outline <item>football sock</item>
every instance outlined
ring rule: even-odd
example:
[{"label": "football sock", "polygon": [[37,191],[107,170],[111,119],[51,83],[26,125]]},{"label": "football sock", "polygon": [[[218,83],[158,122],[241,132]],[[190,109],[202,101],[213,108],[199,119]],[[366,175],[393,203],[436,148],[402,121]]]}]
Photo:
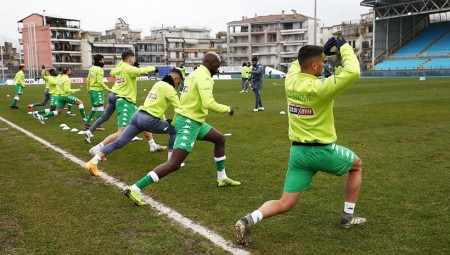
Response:
[{"label": "football sock", "polygon": [[355,207],[356,205],[355,203],[345,202],[344,208],[344,212],[348,214],[353,214],[354,212]]},{"label": "football sock", "polygon": [[214,157],[215,163],[216,161],[216,166],[218,177],[219,180],[223,180],[228,178],[225,171],[225,162],[226,156],[221,156],[223,157]]},{"label": "football sock", "polygon": [[151,148],[152,147],[157,147],[157,145],[154,140],[155,139],[152,139],[148,141],[148,142]]},{"label": "football sock", "polygon": [[101,157],[99,155],[95,155],[92,159],[92,162],[96,165],[101,161]]},{"label": "football sock", "polygon": [[136,192],[141,192],[141,189],[140,188],[135,185],[137,184],[133,184],[130,188],[132,190]]},{"label": "football sock", "polygon": [[16,105],[18,101],[15,97],[12,104],[12,106],[16,106]]},{"label": "football sock", "polygon": [[97,112],[96,110],[96,119],[100,118],[103,114],[104,111],[102,111],[98,110]]},{"label": "football sock", "polygon": [[70,113],[72,108],[72,104],[68,104],[67,111],[69,113]]},{"label": "football sock", "polygon": [[87,116],[85,114],[84,105],[82,104],[80,104],[78,105],[81,116],[83,119]]},{"label": "football sock", "polygon": [[140,189],[142,189],[153,183],[158,181],[159,179],[159,178],[155,172],[152,171],[150,172],[140,180],[136,183],[134,184]]},{"label": "football sock", "polygon": [[254,224],[255,224],[263,219],[263,216],[261,211],[257,210],[255,210],[255,211],[251,213],[251,216],[253,220]]},{"label": "football sock", "polygon": [[91,110],[93,111],[90,111],[87,117],[87,119],[85,123],[85,125],[89,125],[89,124],[93,117],[95,113],[95,111]]}]

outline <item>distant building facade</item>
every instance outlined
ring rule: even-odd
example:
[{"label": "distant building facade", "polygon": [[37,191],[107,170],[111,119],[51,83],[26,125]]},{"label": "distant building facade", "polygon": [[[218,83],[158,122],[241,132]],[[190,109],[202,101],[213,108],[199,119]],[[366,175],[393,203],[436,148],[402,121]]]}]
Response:
[{"label": "distant building facade", "polygon": [[[297,58],[298,51],[301,46],[308,44],[314,44],[314,36],[316,36],[317,43],[320,36],[320,20],[296,13],[293,9],[294,14],[285,14],[283,10],[281,15],[257,16],[250,18],[244,17],[240,20],[227,23],[227,36],[228,56],[227,61],[228,65],[242,65],[242,63],[250,61],[253,56],[258,57],[260,63],[282,71],[286,72],[291,62]],[[314,33],[314,26],[316,26],[316,35]]]},{"label": "distant building facade", "polygon": [[81,35],[80,20],[59,17],[34,13],[18,21],[19,31],[22,35],[21,44],[23,48],[24,63],[27,70],[38,71],[42,65],[48,66],[71,67],[75,70],[82,69]]}]

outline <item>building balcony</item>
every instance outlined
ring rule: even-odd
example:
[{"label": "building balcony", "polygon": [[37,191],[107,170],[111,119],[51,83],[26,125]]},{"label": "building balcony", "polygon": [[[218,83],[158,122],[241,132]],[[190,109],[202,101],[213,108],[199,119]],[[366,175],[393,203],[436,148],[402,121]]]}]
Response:
[{"label": "building balcony", "polygon": [[290,45],[302,45],[307,43],[307,40],[282,40],[281,43],[282,44],[287,46]]},{"label": "building balcony", "polygon": [[283,57],[296,57],[298,56],[298,52],[280,52],[280,55]]},{"label": "building balcony", "polygon": [[77,55],[77,56],[82,54],[82,52],[81,51],[77,51],[73,50],[75,51],[63,50],[52,50],[51,53],[54,54],[64,54]]},{"label": "building balcony", "polygon": [[234,33],[229,33],[228,36],[244,36],[246,37],[251,33],[247,32],[236,32]]},{"label": "building balcony", "polygon": [[142,56],[151,55],[157,55],[155,56],[162,55],[160,56],[164,55],[164,52],[150,51],[138,51],[137,54]]},{"label": "building balcony", "polygon": [[75,31],[81,31],[80,27],[75,25],[71,26],[72,25],[66,25],[55,23],[53,24],[47,24],[47,26],[49,26],[51,30],[58,30]]},{"label": "building balcony", "polygon": [[246,53],[228,53],[228,57],[238,57],[236,58],[243,57],[247,57],[252,54],[250,53],[244,52]]},{"label": "building balcony", "polygon": [[76,43],[81,44],[81,37],[68,37],[70,38],[54,37],[52,36],[50,40],[52,42],[65,42]]},{"label": "building balcony", "polygon": [[252,52],[252,55],[258,56],[269,55],[277,55],[277,53],[275,52],[268,52],[264,51],[261,51],[257,52]]},{"label": "building balcony", "polygon": [[288,30],[280,30],[281,35],[299,34],[303,34],[306,33],[307,29],[290,29]]},{"label": "building balcony", "polygon": [[248,42],[231,42],[227,45],[230,47],[241,47],[250,46],[250,43]]},{"label": "building balcony", "polygon": [[184,58],[178,57],[180,58],[170,58],[166,59],[170,62],[183,61],[184,61]]},{"label": "building balcony", "polygon": [[54,66],[69,65],[78,65],[76,66],[80,65],[81,67],[82,63],[83,62],[52,62],[53,67]]}]

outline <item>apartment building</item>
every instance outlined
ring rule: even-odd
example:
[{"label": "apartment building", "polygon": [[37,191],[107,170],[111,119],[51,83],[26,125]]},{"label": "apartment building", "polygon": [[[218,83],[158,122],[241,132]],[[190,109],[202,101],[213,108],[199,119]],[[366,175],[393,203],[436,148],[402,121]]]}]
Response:
[{"label": "apartment building", "polygon": [[33,71],[37,77],[41,65],[65,67],[68,66],[76,70],[82,68],[81,53],[81,35],[80,20],[59,17],[52,15],[34,13],[18,21],[18,31],[22,34],[21,45],[23,45],[24,59],[24,63],[27,69]]},{"label": "apartment building", "polygon": [[282,71],[286,72],[291,62],[297,58],[298,51],[300,47],[306,44],[314,44],[315,39],[314,30],[314,26],[316,26],[316,40],[319,39],[320,31],[320,20],[309,17],[298,13],[294,9],[292,14],[287,14],[283,11],[278,15],[259,16],[255,14],[253,18],[242,17],[242,20],[227,23],[227,43],[228,47],[227,58],[228,65],[242,65],[242,63],[250,61],[253,56],[258,57],[260,63]]},{"label": "apartment building", "polygon": [[178,66],[183,64],[187,67],[191,67],[200,65],[203,57],[206,52],[212,51],[218,53],[222,58],[222,52],[220,49],[220,39],[212,38],[210,36],[211,30],[202,28],[189,28],[185,27],[181,28],[171,27],[165,27],[167,28],[151,29],[151,35],[162,40],[164,43],[165,59],[165,65],[170,66]]}]

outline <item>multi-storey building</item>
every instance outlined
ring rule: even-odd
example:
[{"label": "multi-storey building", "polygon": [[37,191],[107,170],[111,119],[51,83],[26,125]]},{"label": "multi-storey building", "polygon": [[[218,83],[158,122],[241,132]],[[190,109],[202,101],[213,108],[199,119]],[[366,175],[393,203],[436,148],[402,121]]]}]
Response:
[{"label": "multi-storey building", "polygon": [[135,45],[141,38],[141,30],[132,30],[129,25],[122,18],[118,18],[114,28],[107,29],[104,36],[101,32],[83,31],[82,35],[83,51],[83,69],[88,69],[92,64],[93,55],[97,54],[101,54],[104,56],[105,64],[104,69],[112,69],[117,63],[121,61],[121,54],[125,51],[135,51]]},{"label": "multi-storey building", "polygon": [[342,30],[342,35],[353,48],[355,53],[359,59],[362,71],[367,71],[371,66],[372,58],[373,36],[373,10],[370,10],[370,13],[362,14],[360,20],[350,21],[346,21],[341,24]]},{"label": "multi-storey building", "polygon": [[18,21],[19,32],[23,34],[21,42],[24,52],[24,63],[28,70],[35,72],[38,77],[37,69],[38,71],[42,65],[55,67],[56,66],[62,67],[69,66],[76,70],[82,68],[81,53],[81,37],[80,20],[59,17],[34,13]]},{"label": "multi-storey building", "polygon": [[152,29],[151,34],[157,38],[161,38],[164,43],[165,57],[165,65],[172,66],[178,66],[183,64],[187,67],[199,66],[203,57],[206,52],[212,51],[218,53],[220,57],[222,52],[220,49],[220,39],[210,38],[210,30],[201,28],[187,28],[165,27],[167,28]]},{"label": "multi-storey building", "polygon": [[[314,44],[315,38],[318,38],[317,34],[320,34],[320,20],[299,14],[293,9],[293,14],[285,14],[284,10],[280,15],[256,16],[252,18],[242,17],[242,20],[227,23],[228,65],[242,65],[242,63],[250,61],[253,56],[258,57],[260,63],[282,71],[287,71],[289,64],[296,59],[299,48],[306,44]],[[313,33],[316,30],[316,37]],[[315,25],[317,29],[313,29]]]},{"label": "multi-storey building", "polygon": [[142,66],[149,66],[147,65],[156,66],[164,66],[166,61],[165,60],[164,42],[161,36],[151,35],[153,36],[147,36],[142,40],[137,41],[135,45],[135,49],[136,59]]}]

